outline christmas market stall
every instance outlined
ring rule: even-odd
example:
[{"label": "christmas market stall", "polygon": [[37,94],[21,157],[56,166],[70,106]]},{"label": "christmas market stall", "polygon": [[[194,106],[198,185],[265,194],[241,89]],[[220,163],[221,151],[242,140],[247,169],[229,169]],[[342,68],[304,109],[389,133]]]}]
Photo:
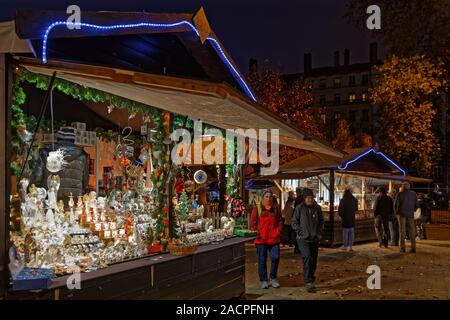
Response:
[{"label": "christmas market stall", "polygon": [[[221,133],[229,129],[278,129],[280,144],[338,157],[342,155],[322,141],[311,138],[258,104],[251,89],[208,23],[202,8],[196,14],[175,14],[83,12],[82,21],[74,25],[67,21],[67,13],[52,11],[17,11],[15,21],[0,24],[0,97],[0,166],[2,181],[0,185],[0,297],[10,299],[32,298],[37,299],[227,299],[241,295],[245,289],[245,243],[249,238],[235,236],[236,223],[246,219],[242,201],[242,165],[235,162],[224,164],[219,154],[212,163],[201,156],[208,147],[201,142],[211,138],[211,132]],[[177,141],[174,134],[178,130],[200,140],[200,161],[174,161]],[[228,155],[235,153],[234,141]],[[215,136],[213,144],[221,141]]]},{"label": "christmas market stall", "polygon": [[375,148],[344,149],[345,154],[342,158],[314,153],[310,153],[281,166],[277,175],[262,177],[258,179],[271,179],[278,181],[284,197],[288,191],[294,191],[298,188],[308,188],[313,190],[319,205],[321,205],[325,221],[322,245],[327,246],[342,245],[342,229],[338,212],[339,203],[346,188],[349,188],[357,199],[359,209],[356,214],[355,242],[360,242],[376,240],[373,211],[377,188],[384,186],[389,193],[403,182],[418,183],[430,182],[432,180],[409,176],[406,171],[390,157]]}]

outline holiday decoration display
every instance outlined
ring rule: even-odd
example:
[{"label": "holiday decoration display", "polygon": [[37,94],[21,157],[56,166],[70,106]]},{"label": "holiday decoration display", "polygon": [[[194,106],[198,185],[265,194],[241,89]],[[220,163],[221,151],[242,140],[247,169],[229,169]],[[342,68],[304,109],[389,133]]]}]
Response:
[{"label": "holiday decoration display", "polygon": [[198,184],[204,184],[207,180],[207,175],[205,171],[203,170],[199,170],[194,173],[194,181]]}]

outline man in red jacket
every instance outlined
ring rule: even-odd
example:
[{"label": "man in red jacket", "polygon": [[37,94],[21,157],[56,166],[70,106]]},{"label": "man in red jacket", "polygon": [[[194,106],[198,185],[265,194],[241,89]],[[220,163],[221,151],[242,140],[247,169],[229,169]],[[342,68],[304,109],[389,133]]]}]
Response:
[{"label": "man in red jacket", "polygon": [[280,286],[277,279],[277,273],[280,257],[280,236],[283,225],[283,221],[280,209],[277,205],[273,203],[271,191],[265,191],[262,198],[261,204],[258,204],[252,211],[250,221],[250,228],[259,232],[259,234],[254,242],[256,246],[258,255],[258,271],[262,289],[267,289],[269,285],[267,274],[267,265],[266,263],[268,252],[271,260],[270,277],[270,283],[273,288],[279,288]]}]

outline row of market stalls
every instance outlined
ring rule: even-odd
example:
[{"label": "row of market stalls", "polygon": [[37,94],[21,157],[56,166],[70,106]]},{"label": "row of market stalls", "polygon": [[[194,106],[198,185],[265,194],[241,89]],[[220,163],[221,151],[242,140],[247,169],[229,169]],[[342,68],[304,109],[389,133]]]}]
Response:
[{"label": "row of market stalls", "polygon": [[[325,142],[309,136],[259,105],[245,79],[209,25],[202,8],[196,14],[175,14],[83,12],[82,22],[73,29],[63,11],[18,11],[14,21],[0,23],[0,111],[2,115],[0,126],[0,221],[0,296],[8,298],[75,299],[147,298],[214,299],[235,297],[245,292],[245,238],[233,236],[239,216],[239,205],[227,210],[224,198],[230,203],[243,195],[244,176],[242,166],[199,162],[192,165],[176,165],[171,161],[172,141],[168,138],[174,129],[185,129],[191,133],[195,131],[194,120],[201,120],[209,129],[279,129],[280,144],[336,157],[343,155]],[[214,201],[219,202],[214,222],[206,211]]]},{"label": "row of market stalls", "polygon": [[338,157],[314,153],[310,153],[281,166],[279,172],[275,175],[256,178],[262,180],[272,179],[277,182],[282,204],[284,203],[287,191],[294,191],[298,188],[309,188],[313,190],[317,201],[323,210],[325,223],[322,245],[333,246],[342,244],[342,229],[338,212],[339,203],[346,188],[350,188],[353,194],[357,198],[359,209],[356,215],[356,224],[355,228],[356,242],[376,240],[374,225],[374,205],[376,197],[376,190],[380,187],[385,187],[388,192],[398,191],[400,185],[405,182],[427,184],[433,180],[409,176],[404,168],[387,155],[376,148],[364,148],[343,150],[344,156]]}]

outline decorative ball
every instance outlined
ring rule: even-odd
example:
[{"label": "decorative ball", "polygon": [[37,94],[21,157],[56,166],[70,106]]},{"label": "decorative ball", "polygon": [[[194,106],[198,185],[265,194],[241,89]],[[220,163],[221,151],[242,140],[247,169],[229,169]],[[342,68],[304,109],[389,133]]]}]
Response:
[{"label": "decorative ball", "polygon": [[206,182],[207,180],[207,175],[205,171],[203,170],[199,170],[195,172],[194,177],[194,181],[198,184],[202,184]]}]

